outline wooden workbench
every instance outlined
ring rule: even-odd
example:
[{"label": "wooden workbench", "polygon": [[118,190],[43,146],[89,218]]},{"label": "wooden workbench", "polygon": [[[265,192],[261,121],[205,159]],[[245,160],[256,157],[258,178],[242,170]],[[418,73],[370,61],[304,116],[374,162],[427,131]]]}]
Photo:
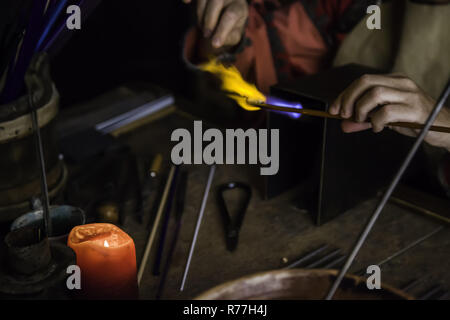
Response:
[{"label": "wooden workbench", "polygon": [[[252,173],[246,166],[232,165],[218,165],[213,183],[212,192],[207,203],[204,219],[202,223],[184,292],[179,290],[208,174],[208,166],[189,166],[188,191],[180,236],[176,247],[163,296],[164,299],[190,299],[206,290],[230,280],[258,272],[272,270],[283,267],[282,258],[287,258],[290,262],[322,244],[327,244],[334,248],[341,248],[345,254],[351,248],[377,203],[377,199],[372,199],[361,204],[322,226],[318,227],[314,225],[309,213],[298,209],[294,206],[298,189],[291,190],[271,200],[264,201]],[[400,288],[416,278],[424,278],[412,293],[417,295],[437,284],[442,285],[446,290],[450,290],[450,233],[446,228],[412,249],[382,266],[382,281]],[[351,269],[352,273],[381,261],[414,241],[439,227],[438,223],[400,208],[392,204],[388,204],[366,242]],[[238,249],[232,253],[226,250],[224,231],[215,196],[215,186],[234,180],[242,181],[251,184],[254,192],[240,234]],[[121,137],[138,155],[149,156],[162,152],[167,160],[170,156],[170,134],[176,128],[192,128],[194,119],[175,113]],[[136,246],[138,265],[143,253],[149,232],[130,215],[125,221],[123,228],[134,238]],[[160,278],[152,275],[153,258],[148,265],[140,287],[141,299],[154,299]]]}]

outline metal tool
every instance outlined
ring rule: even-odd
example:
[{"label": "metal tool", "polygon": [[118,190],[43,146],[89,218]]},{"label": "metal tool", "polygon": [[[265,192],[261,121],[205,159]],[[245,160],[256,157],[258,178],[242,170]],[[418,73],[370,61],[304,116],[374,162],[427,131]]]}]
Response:
[{"label": "metal tool", "polygon": [[[380,266],[388,262],[404,253],[410,249],[414,247],[428,239],[437,233],[444,229],[444,228],[445,227],[441,226],[429,233],[425,235],[414,241],[405,247],[384,259],[376,264],[376,265]],[[362,275],[366,273],[366,269],[363,269],[355,273],[357,275]]]},{"label": "metal tool", "polygon": [[[268,110],[298,114],[302,114],[310,116],[333,119],[342,120],[350,120],[339,115],[333,115],[328,112],[319,110],[311,109],[300,108],[285,106],[280,106],[266,103],[263,101],[259,101],[251,100],[247,97],[237,93],[233,92],[226,91],[225,93],[231,98],[235,97],[247,99],[247,103],[252,106],[257,107]],[[393,122],[386,125],[387,126],[392,126],[409,128],[414,129],[424,129],[425,125],[417,123],[405,122]],[[450,133],[450,127],[440,126],[434,126],[429,126],[429,131],[433,131],[445,133]]]},{"label": "metal tool", "polygon": [[421,283],[421,279],[416,279],[410,282],[406,285],[401,288],[401,290],[407,292],[409,291]]},{"label": "metal tool", "polygon": [[[218,191],[218,201],[219,207],[223,220],[225,229],[226,237],[226,243],[228,251],[234,251],[237,247],[239,236],[239,232],[248,206],[251,198],[252,193],[251,188],[249,185],[239,182],[230,182],[219,186]],[[245,191],[245,197],[237,212],[234,219],[230,216],[225,200],[223,196],[224,192],[231,190],[236,190],[239,189]]]},{"label": "metal tool", "polygon": [[142,224],[146,217],[146,210],[150,205],[152,199],[156,198],[157,188],[158,183],[159,179],[159,174],[162,166],[163,158],[161,154],[157,154],[153,159],[151,163],[149,169],[145,168],[144,178],[141,184],[141,195],[142,203],[140,207],[136,212],[137,221]]},{"label": "metal tool", "polygon": [[442,288],[440,285],[436,285],[422,294],[418,299],[421,300],[426,300],[431,298],[438,293],[442,292]]},{"label": "metal tool", "polygon": [[164,288],[168,272],[169,271],[173,255],[177,242],[182,223],[182,217],[184,210],[186,194],[187,187],[188,171],[182,171],[180,175],[180,179],[179,184],[176,191],[175,204],[175,215],[176,225],[173,234],[166,261],[161,277],[156,296],[157,301],[161,298]]},{"label": "metal tool", "polygon": [[326,300],[331,300],[335,293],[344,276],[350,267],[352,263],[373,227],[380,214],[399,182],[426,136],[432,124],[433,124],[442,108],[450,93],[450,79],[449,79],[446,86],[426,122],[422,130],[398,171],[371,217],[366,226],[347,259],[345,264],[339,273],[335,281],[329,291],[326,297]]},{"label": "metal tool", "polygon": [[322,267],[324,269],[330,269],[336,267],[337,267],[343,262],[346,257],[347,256],[341,256],[336,259],[331,261],[327,264]]},{"label": "metal tool", "polygon": [[[251,101],[247,100],[248,104],[265,109],[277,111],[287,112],[312,116],[325,118],[329,118],[341,120],[350,120],[337,115],[333,115],[327,112],[311,109],[301,109],[290,107],[283,107],[277,106],[255,101]],[[393,122],[386,125],[391,126],[408,128],[415,129],[422,129],[426,126],[421,124],[416,123],[404,122]],[[445,133],[450,133],[450,127],[440,126],[430,126],[428,131],[433,131]]]},{"label": "metal tool", "polygon": [[[440,284],[433,286],[429,289],[421,293],[419,297],[416,299],[421,300],[441,300],[446,299],[447,296],[449,292],[444,289]],[[407,292],[414,296],[415,295],[411,293],[411,291],[424,281],[424,277],[417,279],[411,281],[406,285],[401,288],[402,291]]]},{"label": "metal tool", "polygon": [[[38,158],[38,162],[40,170],[40,177],[42,197],[41,201],[43,206],[45,235],[46,234],[49,238],[52,234],[52,225],[50,217],[50,205],[47,180],[46,175],[46,170],[43,147],[41,134],[39,126],[37,110],[34,104],[34,96],[33,94],[34,82],[36,71],[31,67],[27,72],[25,76],[25,80],[28,90],[28,101],[30,110],[35,141],[35,145],[37,153]],[[32,66],[37,64],[31,63]]]},{"label": "metal tool", "polygon": [[283,268],[284,269],[291,269],[296,267],[307,261],[313,257],[317,255],[321,252],[328,248],[328,245],[322,245],[322,246],[312,251],[299,259],[291,264]]},{"label": "metal tool", "polygon": [[323,257],[314,262],[311,263],[304,267],[307,268],[315,268],[319,266],[325,262],[338,255],[341,251],[340,249],[335,249]]},{"label": "metal tool", "polygon": [[169,193],[169,198],[166,207],[164,215],[164,219],[162,227],[160,234],[159,243],[157,252],[153,269],[153,274],[157,276],[160,274],[160,268],[163,255],[164,248],[166,237],[168,227],[170,219],[172,204],[174,202],[175,194],[179,181],[179,166],[177,166],[175,172],[174,176],[174,180],[171,186]]},{"label": "metal tool", "polygon": [[203,197],[199,214],[197,221],[196,227],[194,232],[194,236],[192,242],[189,253],[188,258],[183,276],[181,287],[180,286],[180,291],[183,291],[189,270],[190,265],[193,253],[195,248],[196,242],[200,227],[203,217],[205,208],[212,182],[215,172],[216,167],[213,164],[210,168],[209,174],[205,190]]},{"label": "metal tool", "polygon": [[165,207],[168,197],[169,192],[173,179],[175,171],[175,166],[172,166],[170,170],[168,178],[164,188],[164,190],[155,220],[153,224],[153,227],[149,236],[147,243],[141,263],[138,272],[137,276],[138,280],[138,285],[141,282],[149,256],[151,248],[153,244],[161,217]]}]

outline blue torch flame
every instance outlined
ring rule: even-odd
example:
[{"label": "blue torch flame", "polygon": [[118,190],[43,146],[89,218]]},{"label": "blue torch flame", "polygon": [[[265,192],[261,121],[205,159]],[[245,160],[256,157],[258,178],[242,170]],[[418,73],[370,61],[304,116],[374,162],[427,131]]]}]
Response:
[{"label": "blue torch flame", "polygon": [[[276,97],[271,96],[267,96],[266,103],[269,104],[282,107],[289,107],[298,109],[302,109],[303,108],[301,104],[297,102],[293,102],[281,99]],[[301,115],[302,114],[290,112],[275,111],[275,112],[286,115],[293,119],[298,119]]]}]

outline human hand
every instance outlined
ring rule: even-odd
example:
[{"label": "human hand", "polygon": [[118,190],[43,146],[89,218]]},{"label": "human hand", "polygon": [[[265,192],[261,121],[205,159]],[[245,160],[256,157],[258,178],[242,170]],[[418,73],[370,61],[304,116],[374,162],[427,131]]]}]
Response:
[{"label": "human hand", "polygon": [[[197,0],[197,18],[199,26],[203,32],[205,38],[211,38],[211,46],[216,49],[226,46],[233,46],[238,44],[243,36],[248,15],[248,5],[246,0]],[[194,0],[183,0],[184,3],[192,3]]]},{"label": "human hand", "polygon": [[[424,124],[436,102],[414,83],[411,79],[399,74],[391,74],[387,75],[365,75],[355,81],[346,89],[342,92],[329,108],[329,112],[334,115],[338,115],[349,120],[342,121],[342,128],[344,132],[354,132],[372,128],[374,132],[380,132],[386,126],[402,134],[410,136],[417,136],[420,130],[391,126],[387,125],[393,122],[408,122]],[[430,132],[424,140],[432,145],[447,148],[450,152],[450,135],[446,133]],[[450,112],[448,108],[443,108],[433,125],[450,126]]]}]

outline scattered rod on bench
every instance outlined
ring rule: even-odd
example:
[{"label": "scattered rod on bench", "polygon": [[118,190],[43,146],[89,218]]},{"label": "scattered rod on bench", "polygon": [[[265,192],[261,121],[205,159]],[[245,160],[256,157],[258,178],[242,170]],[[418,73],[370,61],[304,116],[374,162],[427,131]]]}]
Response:
[{"label": "scattered rod on bench", "polygon": [[153,269],[153,274],[157,276],[160,275],[160,270],[166,239],[167,230],[169,225],[170,217],[172,209],[172,205],[174,201],[176,189],[178,188],[179,178],[179,171],[181,167],[177,166],[175,172],[173,181],[171,185],[168,198],[168,202],[166,205],[161,232],[160,230],[160,235],[157,252]]},{"label": "scattered rod on bench", "polygon": [[340,271],[335,281],[331,287],[326,297],[327,300],[331,300],[345,275],[373,227],[376,221],[399,182],[423,141],[429,130],[442,108],[450,93],[450,79],[449,79],[441,95],[429,116],[423,128],[399,169],[388,188],[368,222],[362,233],[350,253],[343,268]]},{"label": "scattered rod on bench", "polygon": [[321,252],[328,248],[328,245],[322,245],[322,246],[312,251],[299,259],[291,264],[283,268],[284,269],[290,269],[294,268],[298,266],[304,262],[319,254]]},{"label": "scattered rod on bench", "polygon": [[[375,265],[380,266],[384,264],[401,255],[410,249],[414,247],[428,239],[437,233],[444,229],[444,226],[440,226],[435,229],[429,233],[425,235],[414,241],[405,247],[399,250],[381,261]],[[363,269],[356,273],[354,274],[358,275],[362,275],[366,273],[366,269]]]},{"label": "scattered rod on bench", "polygon": [[175,199],[175,216],[176,224],[174,232],[172,234],[172,238],[164,267],[162,272],[160,281],[156,295],[156,300],[160,299],[163,293],[164,288],[167,276],[172,260],[173,254],[175,250],[181,227],[182,223],[182,216],[184,211],[186,194],[187,187],[188,173],[186,170],[180,172],[180,179],[179,183],[177,187]]},{"label": "scattered rod on bench", "polygon": [[137,278],[138,276],[138,284],[140,284],[149,256],[151,248],[155,238],[159,223],[167,201],[169,192],[174,176],[176,167],[173,165],[170,170],[167,181],[165,185],[163,193],[153,226],[147,242],[143,257],[139,268]]},{"label": "scattered rod on bench", "polygon": [[341,256],[336,259],[331,261],[327,264],[322,267],[322,269],[330,269],[334,267],[338,267],[341,263],[342,262],[343,262],[346,257],[347,256]]},{"label": "scattered rod on bench", "polygon": [[416,279],[410,282],[406,285],[402,287],[401,288],[402,291],[407,292],[414,288],[415,287],[419,284],[421,283],[422,279],[418,278],[420,279]]},{"label": "scattered rod on bench", "polygon": [[440,285],[437,285],[435,286],[427,291],[428,292],[423,293],[418,299],[419,300],[427,300],[431,298],[438,293],[442,293],[443,289]]},{"label": "scattered rod on bench", "polygon": [[327,254],[323,257],[305,266],[305,268],[310,269],[311,269],[315,268],[319,266],[323,263],[328,261],[338,255],[341,251],[340,249],[336,249]]},{"label": "scattered rod on bench", "polygon": [[216,168],[215,165],[211,165],[208,178],[207,183],[203,197],[199,214],[192,242],[190,249],[189,254],[184,273],[181,286],[179,291],[183,291],[185,284],[190,265],[196,242],[199,231],[207,201],[212,182]]},{"label": "scattered rod on bench", "polygon": [[31,88],[33,87],[33,78],[35,77],[34,72],[32,68],[25,75],[25,81],[28,88],[28,100],[29,106],[31,113],[32,125],[34,133],[35,143],[37,153],[40,172],[41,191],[42,193],[41,198],[43,210],[44,223],[45,235],[49,238],[52,234],[52,222],[50,218],[50,205],[47,180],[46,174],[46,170],[43,147],[39,124],[38,119],[38,113],[35,106],[33,98],[33,92]]},{"label": "scattered rod on bench", "polygon": [[[308,109],[300,109],[289,107],[283,107],[271,105],[256,101],[247,100],[248,104],[264,109],[280,111],[307,115],[325,118],[329,118],[343,120],[349,120],[344,118],[337,115],[333,115],[327,112],[318,110]],[[404,122],[394,122],[387,125],[389,126],[393,126],[409,128],[416,129],[423,129],[424,125],[416,123]],[[431,131],[450,133],[450,127],[438,126],[432,126],[428,129]]]}]

